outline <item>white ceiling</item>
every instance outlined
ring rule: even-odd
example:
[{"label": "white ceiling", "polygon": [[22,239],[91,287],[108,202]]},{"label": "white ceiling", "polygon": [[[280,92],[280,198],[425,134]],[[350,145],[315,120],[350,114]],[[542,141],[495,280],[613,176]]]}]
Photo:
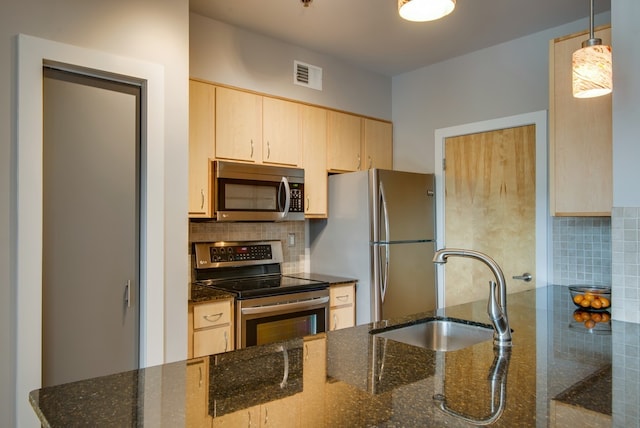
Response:
[{"label": "white ceiling", "polygon": [[[457,0],[457,6],[452,14],[438,21],[419,23],[404,21],[397,15],[397,0],[313,0],[308,7],[303,7],[302,0],[190,0],[190,10],[196,13],[341,59],[368,70],[391,76],[540,31],[589,16],[589,0]],[[610,10],[611,0],[595,0],[595,14]],[[603,25],[596,20],[595,25]]]}]

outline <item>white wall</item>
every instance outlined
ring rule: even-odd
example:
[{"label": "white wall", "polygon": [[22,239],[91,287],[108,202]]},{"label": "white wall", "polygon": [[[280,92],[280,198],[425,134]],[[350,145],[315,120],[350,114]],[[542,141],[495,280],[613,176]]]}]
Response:
[{"label": "white wall", "polygon": [[[391,119],[391,78],[363,70],[328,56],[251,32],[195,14],[190,15],[190,75],[201,79],[301,101],[383,119]],[[293,60],[297,60],[323,68],[323,90],[319,91],[293,84]]]},{"label": "white wall", "polygon": [[188,268],[184,255],[187,244],[187,191],[188,95],[188,0],[115,0],[104,2],[22,0],[5,2],[0,7],[0,51],[4,60],[0,62],[0,98],[6,101],[0,104],[0,242],[0,409],[3,426],[13,426],[16,422],[16,407],[24,407],[28,397],[15,397],[15,348],[16,316],[14,305],[15,255],[11,252],[16,238],[15,229],[15,183],[16,93],[16,56],[15,35],[21,33],[159,64],[164,67],[165,81],[165,124],[165,209],[165,283],[156,285],[165,288],[165,361],[177,360],[186,357],[186,309]]},{"label": "white wall", "polygon": [[637,44],[640,39],[640,2],[636,0],[616,0],[612,5],[612,40],[614,87],[612,102],[613,106],[613,134],[614,154],[613,158],[614,170],[614,190],[613,207],[640,207],[640,193],[637,188],[640,181],[640,169],[638,165],[640,158],[640,49]]},{"label": "white wall", "polygon": [[[393,77],[392,84],[394,135],[394,168],[419,172],[434,172],[434,133],[436,129],[459,125],[548,109],[548,64],[549,40],[588,28],[588,20],[582,20],[531,35]],[[609,23],[609,14],[601,14],[594,19],[596,26]]]}]

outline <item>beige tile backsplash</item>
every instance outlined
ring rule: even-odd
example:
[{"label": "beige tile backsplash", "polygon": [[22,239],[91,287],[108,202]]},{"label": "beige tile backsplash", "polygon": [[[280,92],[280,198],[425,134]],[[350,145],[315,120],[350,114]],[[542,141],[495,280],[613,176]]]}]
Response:
[{"label": "beige tile backsplash", "polygon": [[[191,221],[189,225],[189,253],[191,253],[191,242],[237,241],[281,240],[284,260],[282,266],[282,271],[286,274],[304,271],[305,245],[305,224],[301,221],[285,222],[235,223]],[[295,245],[289,247],[289,234],[295,234]]]}]

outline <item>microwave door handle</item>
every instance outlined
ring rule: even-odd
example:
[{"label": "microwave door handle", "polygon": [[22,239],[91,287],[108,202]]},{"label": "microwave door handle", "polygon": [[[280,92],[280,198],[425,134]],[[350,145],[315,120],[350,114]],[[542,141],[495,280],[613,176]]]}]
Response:
[{"label": "microwave door handle", "polygon": [[280,189],[282,188],[282,185],[284,185],[285,191],[285,203],[284,207],[281,218],[283,219],[287,217],[290,207],[290,188],[288,180],[286,177],[282,177]]}]

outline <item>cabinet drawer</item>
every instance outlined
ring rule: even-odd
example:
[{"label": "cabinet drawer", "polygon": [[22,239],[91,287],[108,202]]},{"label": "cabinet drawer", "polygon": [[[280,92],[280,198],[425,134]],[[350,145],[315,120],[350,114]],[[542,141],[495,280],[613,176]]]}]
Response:
[{"label": "cabinet drawer", "polygon": [[352,327],[355,325],[355,315],[353,306],[348,306],[330,310],[330,320],[329,327],[330,331],[338,330],[343,328]]},{"label": "cabinet drawer", "polygon": [[346,285],[334,286],[330,287],[330,306],[332,307],[353,304],[354,300],[355,288],[353,284],[348,284]]},{"label": "cabinet drawer", "polygon": [[194,306],[194,329],[226,324],[230,323],[231,315],[231,305],[229,300],[223,300],[221,301],[212,302],[204,304],[199,304]]},{"label": "cabinet drawer", "polygon": [[227,326],[215,327],[194,332],[193,344],[194,348],[194,358],[228,351],[232,350],[231,332],[231,328],[228,324]]}]

